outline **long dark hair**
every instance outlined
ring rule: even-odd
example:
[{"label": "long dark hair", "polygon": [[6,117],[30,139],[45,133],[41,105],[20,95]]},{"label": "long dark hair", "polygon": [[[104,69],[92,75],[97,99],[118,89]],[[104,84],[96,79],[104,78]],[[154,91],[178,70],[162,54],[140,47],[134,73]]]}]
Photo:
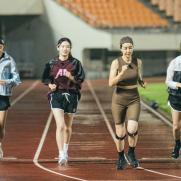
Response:
[{"label": "long dark hair", "polygon": [[[66,41],[70,44],[70,48],[72,48],[72,43],[70,39],[66,37],[62,37],[64,38],[60,38],[57,43],[57,47],[58,46],[63,42]],[[73,57],[71,53],[70,51],[69,56],[68,58],[70,59],[74,58]]]}]

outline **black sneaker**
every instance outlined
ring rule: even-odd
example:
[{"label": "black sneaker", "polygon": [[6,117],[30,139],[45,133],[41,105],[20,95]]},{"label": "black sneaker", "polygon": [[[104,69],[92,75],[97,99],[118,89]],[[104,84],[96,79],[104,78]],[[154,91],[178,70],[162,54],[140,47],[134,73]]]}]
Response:
[{"label": "black sneaker", "polygon": [[123,170],[127,164],[127,162],[125,158],[125,156],[121,157],[120,156],[117,162],[117,170]]},{"label": "black sneaker", "polygon": [[139,167],[139,161],[136,159],[135,154],[134,152],[128,152],[128,153],[127,157],[130,164],[133,168],[135,168]]},{"label": "black sneaker", "polygon": [[171,158],[177,159],[179,157],[180,145],[175,145],[174,149],[171,156],[173,157]]}]

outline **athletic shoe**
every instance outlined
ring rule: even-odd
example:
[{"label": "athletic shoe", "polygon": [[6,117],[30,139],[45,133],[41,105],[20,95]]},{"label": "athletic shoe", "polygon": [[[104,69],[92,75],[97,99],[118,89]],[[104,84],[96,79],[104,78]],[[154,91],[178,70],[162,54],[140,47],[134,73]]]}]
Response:
[{"label": "athletic shoe", "polygon": [[127,162],[125,158],[125,154],[124,156],[120,157],[119,158],[116,165],[117,166],[117,170],[123,170],[127,164]]},{"label": "athletic shoe", "polygon": [[177,159],[179,157],[180,145],[175,145],[174,149],[171,156],[173,157],[171,158]]},{"label": "athletic shoe", "polygon": [[128,152],[128,153],[127,157],[130,164],[133,168],[135,168],[139,167],[139,161],[137,160],[134,152]]},{"label": "athletic shoe", "polygon": [[3,157],[3,151],[1,145],[0,147],[0,159],[4,158]]},{"label": "athletic shoe", "polygon": [[59,164],[62,166],[67,164],[68,160],[68,155],[63,153],[59,155],[58,165]]}]

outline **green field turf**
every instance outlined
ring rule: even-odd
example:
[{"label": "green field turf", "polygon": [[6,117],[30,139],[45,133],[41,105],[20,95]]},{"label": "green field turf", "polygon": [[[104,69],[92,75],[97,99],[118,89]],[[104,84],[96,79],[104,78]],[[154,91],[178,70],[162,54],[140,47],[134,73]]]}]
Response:
[{"label": "green field turf", "polygon": [[152,101],[154,101],[159,104],[159,109],[165,112],[170,115],[170,109],[168,105],[167,104],[168,97],[167,86],[163,83],[149,83],[146,87],[145,89],[141,88],[139,88],[139,90],[142,100],[146,101],[149,104],[151,104]]}]

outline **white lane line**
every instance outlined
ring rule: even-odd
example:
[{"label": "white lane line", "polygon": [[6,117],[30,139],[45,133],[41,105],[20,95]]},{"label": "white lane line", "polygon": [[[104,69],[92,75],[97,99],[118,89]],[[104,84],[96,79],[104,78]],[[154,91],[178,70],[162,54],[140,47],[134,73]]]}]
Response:
[{"label": "white lane line", "polygon": [[115,135],[109,120],[108,119],[103,109],[97,96],[94,90],[90,81],[88,79],[87,81],[88,86],[90,90],[90,91],[92,94],[94,98],[101,113],[103,117],[109,131],[115,143],[116,143],[116,140]]},{"label": "white lane line", "polygon": [[48,132],[48,130],[50,126],[51,121],[53,117],[53,115],[51,111],[48,118],[48,119],[43,132],[42,136],[37,149],[33,159],[33,162],[36,164],[38,161],[39,156],[45,140]]},{"label": "white lane line", "polygon": [[175,178],[181,179],[181,177],[180,176],[170,175],[172,174],[167,174],[160,172],[148,169],[141,167],[139,167],[145,171],[157,174],[170,177]]},{"label": "white lane line", "polygon": [[89,181],[84,179],[83,179],[67,175],[63,174],[60,173],[47,168],[42,165],[38,162],[38,159],[44,143],[49,129],[51,121],[52,121],[53,115],[51,111],[50,113],[46,124],[41,138],[37,149],[33,159],[34,164],[41,169],[54,174],[64,177],[69,178],[74,180],[83,181]]},{"label": "white lane line", "polygon": [[[11,107],[17,103],[19,101],[30,92],[36,87],[39,82],[39,80],[35,81],[30,87],[27,88],[29,89],[27,89],[23,92],[17,97],[13,99],[11,103]],[[18,158],[13,157],[9,157],[7,159],[13,159],[11,160],[15,159],[14,160]],[[6,158],[7,157],[4,158],[5,160]]]},{"label": "white lane line", "polygon": [[[105,113],[105,111],[104,111],[102,106],[96,94],[90,81],[88,80],[87,79],[87,83],[90,90],[94,98],[101,113],[104,118],[104,122],[105,121],[107,126],[109,125],[108,129],[115,143],[115,141],[114,132]],[[173,175],[167,174],[160,172],[148,169],[142,168],[144,167],[138,167],[141,169],[145,170],[145,171],[157,174],[166,176],[176,178],[181,178],[181,177]]]},{"label": "white lane line", "polygon": [[11,106],[12,106],[18,102],[20,100],[26,95],[30,92],[36,87],[39,82],[39,80],[36,81],[27,89],[21,94],[11,102]]}]

